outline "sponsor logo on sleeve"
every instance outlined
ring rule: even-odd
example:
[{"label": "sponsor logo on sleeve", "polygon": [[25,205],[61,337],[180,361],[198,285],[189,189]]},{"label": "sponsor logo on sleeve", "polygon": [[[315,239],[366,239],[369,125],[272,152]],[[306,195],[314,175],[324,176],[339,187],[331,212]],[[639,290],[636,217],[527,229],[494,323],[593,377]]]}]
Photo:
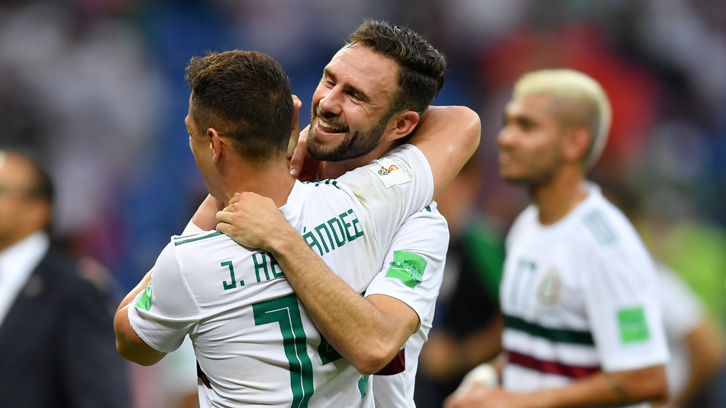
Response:
[{"label": "sponsor logo on sleeve", "polygon": [[644,310],[641,306],[634,308],[622,309],[617,312],[617,317],[621,340],[622,344],[629,344],[647,341],[650,339],[650,335]]},{"label": "sponsor logo on sleeve", "polygon": [[414,174],[410,166],[404,161],[396,157],[385,157],[375,162],[375,164],[368,167],[370,171],[374,173],[384,185],[387,188],[397,185],[408,183],[414,179]]},{"label": "sponsor logo on sleeve", "polygon": [[143,293],[135,305],[137,309],[142,309],[148,311],[150,310],[152,303],[152,282],[149,283]]},{"label": "sponsor logo on sleeve", "polygon": [[387,277],[400,279],[405,285],[412,289],[422,282],[422,278],[427,264],[426,260],[420,256],[414,253],[403,251],[394,251],[394,259],[391,263],[391,265],[386,274]]}]

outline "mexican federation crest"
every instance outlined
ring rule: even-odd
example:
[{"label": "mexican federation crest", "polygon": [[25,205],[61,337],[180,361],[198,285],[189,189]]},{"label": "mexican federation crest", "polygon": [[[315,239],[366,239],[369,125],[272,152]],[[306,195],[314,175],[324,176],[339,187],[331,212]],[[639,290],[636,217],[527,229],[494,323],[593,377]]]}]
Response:
[{"label": "mexican federation crest", "polygon": [[552,305],[557,303],[559,299],[561,286],[560,273],[553,266],[544,275],[537,289],[537,296],[540,302],[544,305]]}]

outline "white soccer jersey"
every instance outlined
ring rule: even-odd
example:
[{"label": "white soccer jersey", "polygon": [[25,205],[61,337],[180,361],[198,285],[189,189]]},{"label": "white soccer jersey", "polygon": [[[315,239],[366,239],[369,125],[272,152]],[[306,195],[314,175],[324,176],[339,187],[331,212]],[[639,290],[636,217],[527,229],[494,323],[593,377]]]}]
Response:
[{"label": "white soccer jersey", "polygon": [[[655,266],[639,237],[624,215],[604,198],[596,185],[588,184],[589,196],[559,222],[546,226],[539,223],[537,207],[529,206],[515,221],[507,238],[507,253],[502,284],[500,288],[501,308],[504,318],[503,346],[510,358],[503,372],[504,387],[509,391],[520,392],[564,386],[573,381],[601,371],[609,372],[644,368],[666,363],[668,356],[658,299]],[[638,404],[633,407],[645,407],[649,404]]]},{"label": "white soccer jersey", "polygon": [[[132,327],[147,344],[161,352],[169,352],[177,349],[186,335],[192,339],[203,384],[199,384],[201,406],[352,407],[373,407],[373,399],[366,381],[350,363],[340,357],[321,336],[304,311],[276,262],[269,254],[242,247],[226,236],[216,232],[203,232],[188,236],[174,237],[161,254],[155,265],[150,286],[134,300],[135,307],[128,311]],[[393,235],[405,218],[418,211],[432,200],[433,180],[430,169],[422,153],[415,146],[405,145],[364,167],[345,174],[337,180],[304,184],[297,181],[281,212],[333,271],[355,290],[362,293],[379,270]]]},{"label": "white soccer jersey", "polygon": [[[380,294],[390,296],[400,300],[412,308],[419,315],[420,323],[418,330],[405,342],[404,347],[389,365],[380,372],[373,376],[372,381],[376,407],[382,408],[391,407],[415,407],[413,397],[419,354],[432,326],[436,299],[441,286],[449,237],[448,227],[445,218],[438,212],[435,202],[423,210],[409,217],[395,234],[381,271],[375,278],[366,291],[365,296]],[[415,275],[410,274],[410,270],[420,271]]]}]

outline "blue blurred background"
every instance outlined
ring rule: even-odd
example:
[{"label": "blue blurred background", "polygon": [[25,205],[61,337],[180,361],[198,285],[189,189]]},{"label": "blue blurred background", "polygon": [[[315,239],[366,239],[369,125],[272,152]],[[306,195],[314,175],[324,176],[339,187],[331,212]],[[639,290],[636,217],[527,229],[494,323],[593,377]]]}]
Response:
[{"label": "blue blurred background", "polygon": [[499,222],[502,233],[527,202],[526,195],[498,181],[495,140],[513,80],[528,70],[549,67],[568,67],[584,71],[602,83],[615,109],[609,145],[592,175],[599,182],[627,190],[639,228],[654,255],[677,271],[703,298],[711,312],[726,323],[726,203],[726,6],[721,0],[446,0],[243,0],[181,1],[99,0],[19,1],[3,0],[0,9],[0,147],[32,152],[51,170],[59,190],[54,230],[76,254],[96,259],[110,271],[121,294],[129,290],[152,265],[171,234],[179,234],[206,192],[189,150],[184,123],[189,91],[182,74],[188,60],[209,50],[246,49],[263,51],[280,61],[292,80],[292,88],[303,102],[301,125],[306,125],[312,94],[323,68],[351,31],[367,16],[409,26],[427,37],[448,59],[447,83],[435,103],[466,105],[479,112],[483,123],[483,142],[478,152],[483,180],[476,208]]}]

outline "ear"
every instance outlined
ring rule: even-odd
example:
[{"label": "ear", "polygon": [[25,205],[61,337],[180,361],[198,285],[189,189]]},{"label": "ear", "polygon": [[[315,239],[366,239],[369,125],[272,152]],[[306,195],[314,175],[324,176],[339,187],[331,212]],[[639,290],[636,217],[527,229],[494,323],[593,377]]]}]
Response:
[{"label": "ear", "polygon": [[212,154],[214,163],[216,163],[220,160],[224,143],[222,137],[216,129],[212,128],[208,128],[206,134],[209,139],[210,146],[210,150]]},{"label": "ear", "polygon": [[48,224],[49,226],[52,216],[52,206],[43,200],[35,199],[32,203],[26,206],[26,221],[31,228],[35,231],[43,230]]},{"label": "ear", "polygon": [[386,140],[391,141],[399,139],[408,136],[416,127],[420,120],[419,114],[413,111],[407,110],[393,116],[389,122],[389,127],[387,128],[393,130],[387,133],[385,137]]},{"label": "ear", "polygon": [[583,126],[572,126],[566,134],[563,146],[563,156],[567,161],[576,162],[583,162],[586,156],[592,142],[592,138],[589,131]]}]

